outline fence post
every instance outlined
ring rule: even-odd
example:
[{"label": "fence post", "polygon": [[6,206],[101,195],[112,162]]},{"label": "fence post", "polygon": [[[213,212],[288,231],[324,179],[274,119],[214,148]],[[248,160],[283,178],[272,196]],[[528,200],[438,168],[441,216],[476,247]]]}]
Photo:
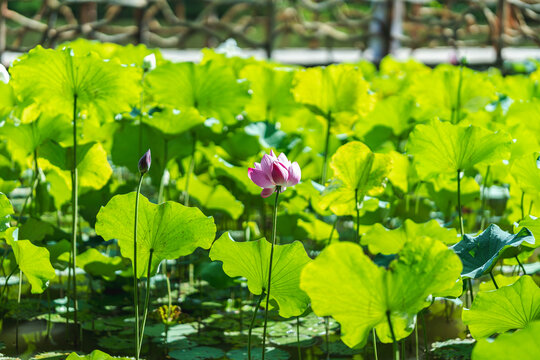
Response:
[{"label": "fence post", "polygon": [[502,52],[504,45],[504,37],[505,29],[504,24],[506,16],[506,0],[498,0],[497,5],[498,32],[495,46],[496,52],[496,67],[502,68],[504,58],[503,60]]},{"label": "fence post", "polygon": [[6,45],[7,39],[6,23],[5,21],[4,10],[7,9],[7,0],[0,0],[0,64],[1,64],[3,53],[5,52],[7,44]]},{"label": "fence post", "polygon": [[377,65],[381,61],[383,57],[389,54],[391,49],[392,35],[391,29],[394,0],[374,0],[373,5],[373,18],[369,26],[370,36],[370,48],[372,52],[373,60]]},{"label": "fence post", "polygon": [[275,19],[275,5],[274,0],[266,0],[266,9],[267,15],[266,13],[267,22],[266,41],[264,45],[267,58],[270,59],[272,56],[274,39]]}]

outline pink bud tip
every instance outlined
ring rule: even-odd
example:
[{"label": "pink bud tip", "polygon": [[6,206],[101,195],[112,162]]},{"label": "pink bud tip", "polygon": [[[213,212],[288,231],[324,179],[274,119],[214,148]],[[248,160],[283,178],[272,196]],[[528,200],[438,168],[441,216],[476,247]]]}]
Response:
[{"label": "pink bud tip", "polygon": [[138,164],[138,168],[141,174],[145,174],[150,169],[151,165],[151,152],[149,148],[148,150],[140,159]]}]

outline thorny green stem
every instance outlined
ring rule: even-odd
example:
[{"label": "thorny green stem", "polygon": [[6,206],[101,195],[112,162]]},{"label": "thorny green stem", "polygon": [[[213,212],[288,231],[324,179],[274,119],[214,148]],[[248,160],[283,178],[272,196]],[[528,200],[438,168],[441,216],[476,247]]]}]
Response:
[{"label": "thorny green stem", "polygon": [[399,360],[399,355],[396,338],[395,335],[391,320],[391,314],[389,310],[386,311],[387,320],[390,330],[393,342],[393,352],[395,355],[395,359],[398,360]]},{"label": "thorny green stem", "polygon": [[[0,294],[0,298],[1,296],[3,298],[4,294],[5,293],[8,286],[8,282],[11,277],[15,272],[17,269],[18,271],[18,264],[5,279],[5,281],[4,285]],[[4,301],[4,300],[7,301],[7,296],[6,294],[6,299],[1,299]]]},{"label": "thorny green stem", "polygon": [[359,231],[360,223],[359,225],[360,215],[359,204],[358,193],[358,189],[355,189],[355,201],[356,219],[355,243],[359,243]]},{"label": "thorny green stem", "polygon": [[464,233],[463,218],[462,214],[461,199],[461,170],[457,169],[457,196],[458,208],[459,224],[459,228],[461,236],[463,237]]},{"label": "thorny green stem", "polygon": [[297,316],[296,320],[296,329],[297,341],[298,359],[301,360],[302,358],[300,343],[300,318],[301,317]]},{"label": "thorny green stem", "polygon": [[141,83],[142,87],[140,95],[139,104],[139,140],[138,138],[139,153],[143,152],[142,146],[143,138],[143,117],[144,95],[144,85],[143,87],[145,77],[146,75],[146,71],[143,71],[143,73],[141,79]]},{"label": "thorny green stem", "polygon": [[525,218],[524,209],[524,201],[525,193],[523,190],[522,193],[520,201],[521,218],[523,220]]},{"label": "thorny green stem", "polygon": [[262,360],[266,359],[265,358],[265,353],[267,324],[269,304],[271,287],[271,275],[272,271],[273,261],[274,248],[276,244],[277,216],[277,210],[279,194],[281,190],[281,186],[277,186],[275,191],[276,193],[274,206],[273,213],[273,221],[272,240],[271,251],[269,261],[268,282],[266,292],[266,297],[265,316],[263,328],[263,337],[262,356]]},{"label": "thorny green stem", "polygon": [[451,118],[452,123],[455,124],[459,123],[461,115],[461,94],[463,75],[463,64],[460,64],[459,76],[458,83],[457,94],[455,110],[454,108],[452,109]]},{"label": "thorny green stem", "polygon": [[150,284],[151,272],[152,258],[154,250],[150,248],[150,253],[148,262],[147,271],[146,291],[146,295],[143,310],[143,318],[142,325],[140,331],[140,336],[138,348],[137,353],[137,357],[139,357],[144,337],[144,331],[147,318],[149,304],[150,292]]},{"label": "thorny green stem", "polygon": [[161,179],[160,184],[158,195],[158,204],[160,204],[163,202],[164,192],[165,183],[164,182],[165,178],[165,174],[167,170],[168,156],[168,141],[166,138],[164,141],[164,167]]},{"label": "thorny green stem", "polygon": [[374,350],[374,354],[375,360],[378,360],[377,340],[376,334],[375,332],[375,328],[372,329],[373,344]]},{"label": "thorny green stem", "polygon": [[321,177],[321,184],[324,186],[326,182],[327,172],[328,155],[329,151],[329,143],[331,131],[332,119],[332,115],[330,111],[326,117],[327,121],[327,128],[325,140],[325,145],[324,156],[322,172]]},{"label": "thorny green stem", "polygon": [[196,145],[197,139],[194,133],[193,136],[193,140],[192,151],[190,160],[187,174],[186,175],[186,179],[185,186],[183,194],[184,204],[184,206],[189,206],[189,187],[190,177],[191,177],[194,170],[195,159]]},{"label": "thorny green stem", "polygon": [[527,274],[523,265],[520,261],[517,255],[516,254],[515,258],[517,261],[519,266],[523,272],[523,275],[527,275]]},{"label": "thorny green stem", "polygon": [[136,197],[135,207],[134,230],[134,246],[133,255],[134,253],[133,262],[133,277],[134,297],[135,319],[135,348],[136,360],[139,360],[139,333],[140,335],[139,326],[140,322],[139,313],[138,285],[137,258],[137,232],[138,214],[139,196],[143,178],[145,174],[141,174],[139,180],[137,188]]},{"label": "thorny green stem", "polygon": [[19,279],[18,290],[17,307],[16,328],[15,343],[16,341],[16,352],[19,353],[19,326],[20,310],[20,306],[22,287],[22,270],[19,270]]},{"label": "thorny green stem", "polygon": [[419,360],[419,352],[418,335],[418,323],[417,321],[415,328],[415,348],[416,360]]},{"label": "thorny green stem", "polygon": [[72,256],[72,280],[74,308],[74,322],[76,330],[74,341],[75,346],[77,346],[79,338],[78,321],[78,309],[76,271],[76,264],[77,248],[76,249],[77,238],[78,202],[78,182],[77,159],[77,94],[74,95],[73,114],[73,147],[72,170],[72,238],[71,250]]},{"label": "thorny green stem", "polygon": [[33,197],[33,194],[36,190],[37,186],[39,182],[39,171],[37,165],[37,153],[38,152],[34,151],[34,156],[35,168],[30,192],[26,197],[18,217],[17,224],[20,224],[24,213],[28,203],[29,199]]},{"label": "thorny green stem", "polygon": [[492,271],[489,272],[489,273],[492,281],[496,289],[499,289],[499,287],[495,280],[494,276],[493,275]]},{"label": "thorny green stem", "polygon": [[483,180],[482,194],[481,209],[480,213],[481,215],[481,229],[483,229],[485,225],[486,218],[484,215],[487,199],[487,190],[486,192],[488,178],[490,171],[490,166],[487,166],[486,172],[485,176]]},{"label": "thorny green stem", "polygon": [[470,298],[471,302],[471,306],[474,300],[473,291],[473,286],[472,281],[469,277],[467,280],[467,281],[469,289]]},{"label": "thorny green stem", "polygon": [[325,322],[325,341],[326,355],[326,359],[328,360],[330,359],[329,344],[329,316],[327,316],[324,318]]},{"label": "thorny green stem", "polygon": [[428,360],[429,358],[429,346],[427,336],[427,331],[425,318],[424,314],[424,310],[423,309],[420,313],[420,314],[422,321],[423,332],[424,342],[425,359]]},{"label": "thorny green stem", "polygon": [[260,296],[254,309],[252,319],[249,327],[248,334],[248,360],[251,360],[251,349],[252,331],[255,321],[257,313],[258,310],[263,299],[265,295],[265,292],[263,291]]}]

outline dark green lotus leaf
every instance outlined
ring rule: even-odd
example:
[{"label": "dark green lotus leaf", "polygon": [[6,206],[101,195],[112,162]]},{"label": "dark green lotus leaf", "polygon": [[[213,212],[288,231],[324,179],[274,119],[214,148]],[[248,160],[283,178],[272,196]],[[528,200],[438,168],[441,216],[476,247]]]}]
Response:
[{"label": "dark green lotus leaf", "polygon": [[491,339],[479,339],[472,353],[472,360],[508,360],[511,353],[511,359],[528,360],[536,360],[540,358],[540,343],[539,339],[540,329],[540,321],[533,321],[525,328],[512,333],[507,333],[499,335],[495,340]]},{"label": "dark green lotus leaf", "polygon": [[[186,207],[176,202],[168,201],[159,205],[153,204],[144,196],[140,194],[137,233],[137,253],[138,265],[137,274],[139,278],[146,276],[149,257],[152,251],[151,274],[154,274],[160,262],[166,259],[173,259],[191,254],[198,246],[206,249],[210,247],[215,236],[216,228],[212,217],[205,216],[198,208]],[[98,213],[95,231],[106,240],[117,239],[123,256],[133,260],[135,199],[137,194],[133,192],[128,194],[114,196]]]},{"label": "dark green lotus leaf", "polygon": [[524,328],[532,322],[540,319],[540,289],[529,275],[524,275],[515,283],[508,286],[503,286],[494,291],[479,292],[474,299],[471,309],[464,309],[462,315],[463,322],[468,325],[472,336],[476,339],[484,338],[492,335],[496,333],[502,333],[509,330]]},{"label": "dark green lotus leaf", "polygon": [[[255,241],[245,242],[235,242],[228,233],[224,233],[213,245],[210,252],[210,258],[215,261],[222,261],[225,273],[231,277],[242,276],[248,280],[248,288],[254,295],[260,295],[267,286],[268,282],[269,258],[271,250],[271,244],[264,238]],[[300,273],[302,268],[311,261],[302,244],[297,241],[291,244],[275,245],[273,261],[270,298],[277,302],[280,315],[284,317],[298,316],[302,314],[308,306],[309,298],[300,288]]]},{"label": "dark green lotus leaf", "polygon": [[473,236],[465,234],[463,238],[459,243],[455,244],[452,248],[460,258],[463,264],[463,269],[462,276],[468,278],[477,278],[491,271],[500,258],[514,257],[522,251],[522,243],[535,244],[535,239],[531,232],[525,228],[521,229],[517,234],[511,234],[501,229],[495,224],[491,224],[487,229],[477,236]]}]

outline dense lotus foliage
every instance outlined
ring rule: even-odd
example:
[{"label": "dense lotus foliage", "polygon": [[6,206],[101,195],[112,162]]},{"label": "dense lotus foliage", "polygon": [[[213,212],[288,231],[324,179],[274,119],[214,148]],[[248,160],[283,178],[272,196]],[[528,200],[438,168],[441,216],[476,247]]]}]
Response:
[{"label": "dense lotus foliage", "polygon": [[[54,49],[35,48],[16,60],[0,85],[0,311],[3,319],[0,352],[25,358],[47,350],[39,359],[110,359],[114,356],[150,359],[256,359],[343,358],[366,359],[509,359],[507,349],[518,359],[540,359],[540,260],[540,69],[526,75],[503,75],[497,70],[475,71],[464,65],[441,65],[431,68],[411,60],[402,63],[388,56],[378,68],[367,62],[304,68],[240,57],[205,49],[200,63],[174,63],[164,60],[159,51],[140,46],[123,46],[78,40]],[[39,348],[23,325],[41,323],[39,334],[57,347]]]}]

